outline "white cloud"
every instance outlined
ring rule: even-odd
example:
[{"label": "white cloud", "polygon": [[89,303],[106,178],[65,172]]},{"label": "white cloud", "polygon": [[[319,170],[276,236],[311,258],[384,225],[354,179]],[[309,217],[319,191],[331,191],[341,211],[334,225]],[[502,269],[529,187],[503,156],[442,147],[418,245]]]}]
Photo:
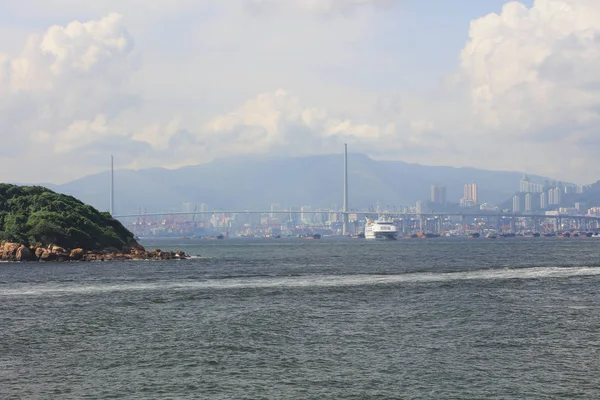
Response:
[{"label": "white cloud", "polygon": [[[19,152],[4,151],[4,163],[13,164],[20,161],[34,165],[39,153],[48,155],[55,151],[63,153],[90,145],[109,130],[110,120],[137,102],[129,85],[129,81],[137,66],[132,39],[124,27],[119,14],[111,14],[97,21],[73,22],[65,26],[52,26],[43,35],[31,36],[21,54],[13,58],[5,55],[0,60],[0,125],[5,149],[21,144]],[[11,179],[24,179],[16,176]]]},{"label": "white cloud", "polygon": [[463,70],[468,78],[473,105],[487,125],[503,131],[506,136],[514,136],[536,140],[554,140],[558,134],[569,136],[580,129],[600,122],[598,111],[600,104],[600,3],[594,0],[537,0],[530,9],[517,2],[506,3],[500,15],[492,14],[471,22],[470,41],[463,50],[461,56]]},{"label": "white cloud", "polygon": [[343,143],[348,143],[356,149],[377,154],[391,154],[413,149],[426,143],[428,139],[426,131],[431,130],[432,125],[426,121],[418,121],[406,124],[392,120],[369,122],[340,118],[324,110],[303,105],[299,98],[283,90],[261,94],[245,103],[236,111],[215,117],[198,134],[198,140],[202,142],[208,152],[232,154],[275,154],[292,156],[338,152]]},{"label": "white cloud", "polygon": [[[45,9],[58,21],[76,21],[52,26],[29,37],[21,51],[0,55],[0,126],[3,144],[0,154],[0,166],[33,165],[45,172],[53,171],[55,181],[69,180],[105,168],[108,151],[123,155],[129,166],[146,167],[191,165],[223,155],[274,153],[288,155],[340,152],[342,142],[375,157],[431,164],[445,164],[500,169],[518,169],[581,182],[597,180],[596,172],[587,167],[600,149],[600,38],[600,2],[593,0],[536,0],[531,8],[517,2],[506,3],[500,13],[473,19],[451,90],[437,88],[429,92],[405,90],[394,78],[404,72],[396,69],[410,54],[394,53],[396,37],[387,33],[397,22],[374,10],[400,3],[392,0],[262,0],[153,2],[149,11],[142,0],[91,2],[57,0],[50,11],[46,2],[26,0],[10,5],[17,16],[28,8],[41,15]],[[53,154],[76,165],[77,169],[58,166]],[[26,172],[10,179],[45,181]],[[247,8],[260,12],[248,15]]]},{"label": "white cloud", "polygon": [[93,69],[112,64],[116,58],[128,57],[133,48],[133,41],[121,23],[122,16],[113,13],[99,21],[91,21],[83,24],[77,21],[71,23],[65,27],[55,25],[50,28],[44,36],[40,44],[43,55],[49,55],[53,61],[50,67],[51,72],[57,76],[67,73],[90,73]]},{"label": "white cloud", "polygon": [[[596,136],[600,126],[600,2],[593,0],[536,0],[530,9],[519,2],[506,2],[500,14],[493,13],[471,22],[469,40],[461,53],[461,69],[470,99],[470,108],[479,124],[474,127],[477,135],[486,137],[488,146],[497,149],[505,149],[504,154],[511,154],[517,168],[527,168],[540,173],[559,174],[558,178],[578,180],[585,179],[595,180],[598,176],[584,163],[573,161],[577,159],[591,159],[593,153],[600,149]],[[479,149],[486,157],[490,155],[490,147]]]}]

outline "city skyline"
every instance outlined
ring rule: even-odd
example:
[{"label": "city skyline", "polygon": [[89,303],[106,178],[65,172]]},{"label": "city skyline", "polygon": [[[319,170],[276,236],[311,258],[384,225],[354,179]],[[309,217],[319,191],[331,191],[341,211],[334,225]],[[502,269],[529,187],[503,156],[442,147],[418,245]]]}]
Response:
[{"label": "city skyline", "polygon": [[219,157],[332,154],[344,143],[378,160],[399,160],[427,165],[467,166],[495,170],[517,170],[581,184],[593,183],[600,177],[592,167],[600,144],[594,139],[600,124],[595,105],[600,78],[597,44],[588,38],[600,33],[600,10],[595,0],[527,0],[510,2],[499,0],[434,1],[358,0],[306,0],[156,1],[150,6],[136,0],[85,2],[70,0],[8,0],[0,18],[3,33],[0,37],[0,126],[5,150],[0,158],[3,181],[59,184],[105,170],[106,155],[115,154],[116,169],[172,168],[206,163]]}]

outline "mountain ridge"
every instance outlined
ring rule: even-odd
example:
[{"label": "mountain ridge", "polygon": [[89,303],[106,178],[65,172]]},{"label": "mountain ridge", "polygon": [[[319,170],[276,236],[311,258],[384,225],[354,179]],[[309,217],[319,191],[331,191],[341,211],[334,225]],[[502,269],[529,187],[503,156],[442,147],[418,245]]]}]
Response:
[{"label": "mountain ridge", "polygon": [[[135,213],[144,209],[150,212],[178,211],[184,203],[207,204],[209,209],[268,209],[271,204],[277,204],[282,208],[309,206],[316,208],[341,207],[343,184],[343,154],[288,158],[248,156],[219,158],[209,163],[183,167],[176,169],[154,168],[137,170],[125,169],[115,170],[115,214]],[[464,184],[474,182],[478,184],[480,202],[499,203],[513,195],[519,189],[519,181],[524,174],[516,171],[490,171],[467,167],[430,166],[400,161],[379,161],[358,153],[350,153],[348,158],[349,204],[351,209],[372,207],[379,203],[383,207],[414,205],[417,200],[429,200],[431,185],[446,185],[448,202],[458,202],[462,196]],[[46,186],[56,191],[74,196],[97,208],[106,210],[109,206],[110,170],[79,178],[66,184]],[[545,178],[540,176],[527,174],[533,181],[540,181]]]}]

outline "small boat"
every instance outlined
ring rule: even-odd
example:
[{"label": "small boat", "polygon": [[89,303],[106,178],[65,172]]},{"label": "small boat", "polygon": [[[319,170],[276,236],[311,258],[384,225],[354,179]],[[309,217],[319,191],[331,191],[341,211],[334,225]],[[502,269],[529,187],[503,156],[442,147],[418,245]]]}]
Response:
[{"label": "small boat", "polygon": [[304,237],[307,239],[321,239],[321,234],[317,233],[313,233],[315,234],[308,234]]},{"label": "small boat", "polygon": [[222,234],[218,234],[217,236],[216,234],[216,239],[223,239],[226,237]]},{"label": "small boat", "polygon": [[480,237],[480,233],[479,232],[475,232],[470,234],[467,236],[470,238],[478,238]]},{"label": "small boat", "polygon": [[350,236],[350,238],[355,239],[364,239],[365,237],[365,236],[364,232],[360,232],[360,233],[353,235]]},{"label": "small boat", "polygon": [[431,238],[436,238],[440,236],[439,234],[429,233],[420,233],[422,234],[418,235],[419,237],[424,239]]},{"label": "small boat", "polygon": [[505,238],[513,237],[516,237],[516,234],[511,232],[504,232],[506,233],[502,233],[498,236],[500,237]]}]

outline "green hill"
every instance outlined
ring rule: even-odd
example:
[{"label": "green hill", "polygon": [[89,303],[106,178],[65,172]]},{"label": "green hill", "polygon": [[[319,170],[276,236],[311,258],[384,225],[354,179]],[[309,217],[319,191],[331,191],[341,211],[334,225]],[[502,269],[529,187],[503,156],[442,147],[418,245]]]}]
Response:
[{"label": "green hill", "polygon": [[79,248],[90,250],[108,249],[127,250],[136,244],[132,233],[125,228],[120,222],[114,219],[107,213],[103,213],[71,196],[60,194],[39,186],[20,186],[8,184],[0,184],[0,240],[22,243],[29,246],[36,246],[54,244],[68,249]]}]

